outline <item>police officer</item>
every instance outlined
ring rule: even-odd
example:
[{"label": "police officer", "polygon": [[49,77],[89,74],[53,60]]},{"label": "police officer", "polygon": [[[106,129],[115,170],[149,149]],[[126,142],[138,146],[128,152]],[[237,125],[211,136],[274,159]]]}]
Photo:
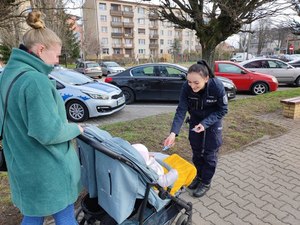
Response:
[{"label": "police officer", "polygon": [[179,102],[173,122],[170,135],[164,140],[164,146],[172,146],[175,142],[175,138],[179,133],[187,112],[190,114],[189,125],[189,140],[193,154],[192,159],[194,164],[197,169],[197,175],[188,187],[189,189],[193,190],[193,196],[197,197],[201,197],[209,190],[212,178],[216,170],[218,150],[222,143],[222,119],[228,111],[228,102],[226,93],[222,82],[216,78],[210,68],[204,60],[200,60],[188,69],[187,77],[187,81],[183,84],[180,96]]}]

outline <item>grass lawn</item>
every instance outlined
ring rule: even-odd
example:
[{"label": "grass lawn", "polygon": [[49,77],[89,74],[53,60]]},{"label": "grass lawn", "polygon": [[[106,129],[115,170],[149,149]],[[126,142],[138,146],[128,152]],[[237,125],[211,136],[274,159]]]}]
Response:
[{"label": "grass lawn", "polygon": [[[286,129],[278,126],[270,122],[266,122],[259,120],[257,116],[275,112],[281,113],[282,107],[279,100],[299,96],[300,96],[300,88],[295,88],[285,91],[280,91],[269,93],[263,95],[250,98],[234,100],[229,102],[229,112],[224,119],[223,130],[223,136],[224,142],[221,150],[221,154],[226,154],[229,152],[242,150],[244,146],[256,140],[265,136],[276,136],[286,132]],[[122,122],[101,126],[101,128],[109,132],[114,136],[119,136],[132,143],[142,143],[146,145],[150,151],[160,151],[162,148],[162,143],[169,133],[174,113],[168,113],[135,120],[128,122]],[[12,206],[10,199],[8,181],[6,173],[0,173],[0,224],[4,224],[8,225],[17,224],[21,217],[17,209]],[[169,153],[176,153],[191,161],[191,152],[187,137],[188,131],[184,124],[180,134],[177,138],[176,145],[171,149]]]}]

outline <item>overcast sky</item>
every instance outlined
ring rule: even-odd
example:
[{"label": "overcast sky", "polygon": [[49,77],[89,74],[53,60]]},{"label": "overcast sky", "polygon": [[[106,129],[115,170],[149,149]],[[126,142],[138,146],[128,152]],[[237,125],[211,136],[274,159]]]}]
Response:
[{"label": "overcast sky", "polygon": [[[68,7],[73,8],[78,8],[76,9],[70,9],[66,11],[69,12],[69,13],[77,15],[81,17],[82,17],[82,11],[79,9],[83,4],[85,0],[65,0],[69,2]],[[237,34],[233,35],[226,40],[226,42],[234,46],[234,47],[238,47],[239,37]],[[124,0],[138,3],[153,4],[159,4],[159,0],[144,1],[140,0]],[[294,15],[293,18],[294,18],[298,21],[300,21],[300,17],[296,15],[295,10],[294,12],[291,8],[290,12],[287,14]],[[277,17],[275,23],[276,21],[280,23],[279,21],[285,21],[290,20],[286,17],[282,17],[282,18]]]}]

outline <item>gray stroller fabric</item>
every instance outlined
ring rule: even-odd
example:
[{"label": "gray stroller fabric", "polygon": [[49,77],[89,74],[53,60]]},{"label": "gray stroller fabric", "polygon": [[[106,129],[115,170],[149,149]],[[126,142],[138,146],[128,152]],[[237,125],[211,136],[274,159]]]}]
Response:
[{"label": "gray stroller fabric", "polygon": [[[146,191],[147,177],[154,183],[156,183],[158,176],[152,169],[148,168],[142,156],[134,149],[129,142],[117,137],[112,137],[106,132],[96,127],[85,128],[85,133],[97,140],[100,140],[102,145],[113,152],[123,156],[127,158],[129,162],[137,166],[142,172],[137,172],[129,166],[98,151],[90,149],[89,147],[79,141],[81,154],[83,156],[82,165],[88,169],[82,169],[82,180],[85,187],[90,191],[92,191],[93,196],[97,195],[98,199],[98,204],[112,217],[120,224],[129,217],[133,211],[136,199],[143,199]],[[152,187],[151,187],[148,202],[158,211],[171,200],[161,200]]]}]

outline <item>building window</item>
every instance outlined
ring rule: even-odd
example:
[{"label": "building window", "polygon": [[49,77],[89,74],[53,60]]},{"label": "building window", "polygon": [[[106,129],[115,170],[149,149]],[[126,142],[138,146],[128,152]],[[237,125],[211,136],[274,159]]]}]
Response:
[{"label": "building window", "polygon": [[132,23],[132,21],[133,23],[132,18],[123,18],[123,22],[126,23]]},{"label": "building window", "polygon": [[120,5],[116,4],[111,4],[111,10],[114,11],[120,11]]},{"label": "building window", "polygon": [[106,26],[102,26],[101,29],[102,34],[103,33],[107,33],[108,32],[108,28]]},{"label": "building window", "polygon": [[164,45],[164,39],[160,39],[160,44],[163,45]]},{"label": "building window", "polygon": [[160,54],[163,54],[163,49],[160,49]]},{"label": "building window", "polygon": [[173,41],[172,40],[168,40],[168,45],[172,45],[173,43]]},{"label": "building window", "polygon": [[114,48],[113,50],[113,54],[121,54],[121,49],[119,48]]},{"label": "building window", "polygon": [[172,36],[172,31],[170,29],[168,32],[168,36]]},{"label": "building window", "polygon": [[139,49],[138,52],[140,54],[145,54],[145,49]]},{"label": "building window", "polygon": [[164,35],[164,30],[161,30],[160,34],[161,32],[161,35]]},{"label": "building window", "polygon": [[122,33],[122,28],[112,28],[112,33]]},{"label": "building window", "polygon": [[102,54],[109,54],[109,48],[103,48],[102,50]]},{"label": "building window", "polygon": [[113,44],[117,45],[121,45],[122,42],[121,39],[117,38],[113,38],[115,39],[112,39]]},{"label": "building window", "polygon": [[138,7],[138,13],[141,14],[145,14],[145,9],[141,7]]},{"label": "building window", "polygon": [[121,17],[112,17],[112,22],[121,22]]},{"label": "building window", "polygon": [[138,43],[141,45],[145,45],[145,39],[138,39]]},{"label": "building window", "polygon": [[138,32],[138,34],[145,34],[145,29],[140,29],[139,27]]},{"label": "building window", "polygon": [[124,6],[124,8],[123,8],[125,12],[132,12],[133,10],[132,11],[132,6]]},{"label": "building window", "polygon": [[145,23],[145,19],[143,18],[138,18],[138,24],[140,24],[144,25]]},{"label": "building window", "polygon": [[99,6],[99,10],[102,11],[106,11],[107,7],[106,9],[106,3],[100,3]]},{"label": "building window", "polygon": [[107,16],[105,15],[100,15],[100,21],[102,22],[106,22],[107,20]]},{"label": "building window", "polygon": [[103,45],[108,44],[108,38],[102,38],[101,40],[101,44],[105,44]]},{"label": "building window", "polygon": [[124,39],[125,44],[127,44],[132,45],[133,41],[132,43],[132,39]]}]

